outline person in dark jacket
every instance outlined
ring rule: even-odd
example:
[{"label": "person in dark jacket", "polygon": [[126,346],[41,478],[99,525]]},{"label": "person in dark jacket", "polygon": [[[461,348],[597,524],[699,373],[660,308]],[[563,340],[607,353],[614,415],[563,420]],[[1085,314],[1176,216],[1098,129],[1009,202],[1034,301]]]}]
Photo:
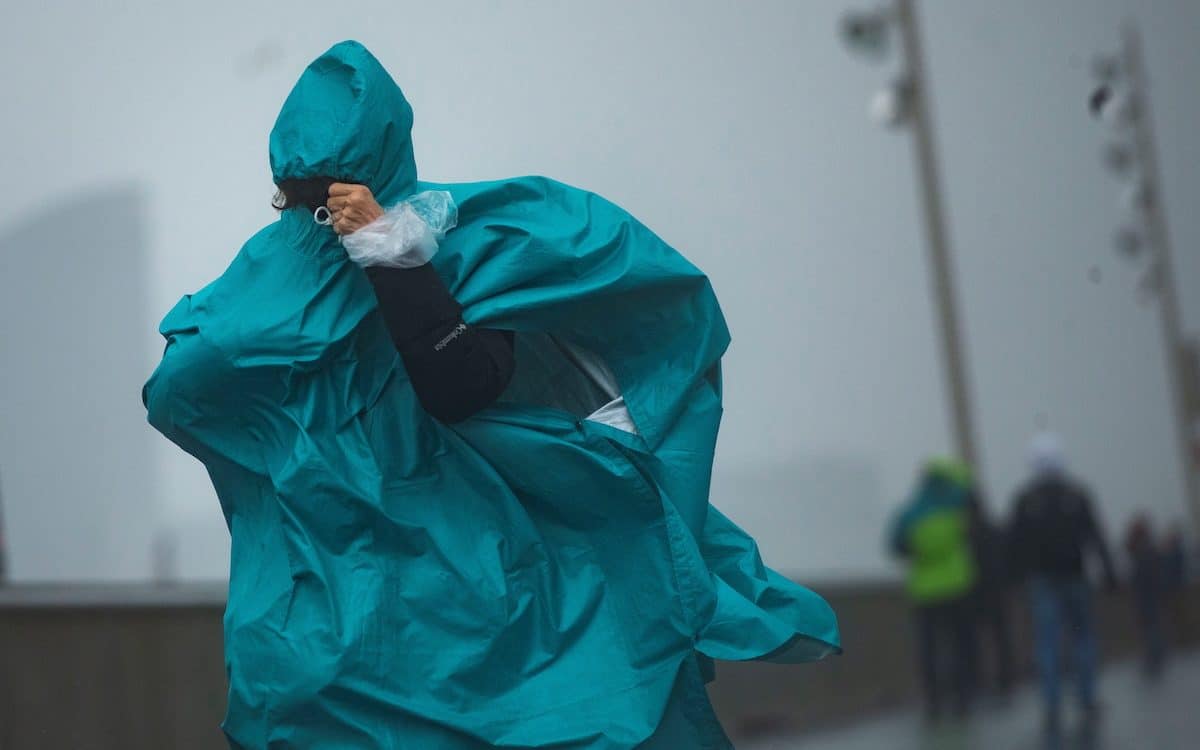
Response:
[{"label": "person in dark jacket", "polygon": [[1115,589],[1116,581],[1112,560],[1098,524],[1089,492],[1067,474],[1061,445],[1056,435],[1041,434],[1033,440],[1030,450],[1031,478],[1017,493],[1009,534],[1013,560],[1019,572],[1029,579],[1035,639],[1035,651],[1045,704],[1047,731],[1057,732],[1060,722],[1060,649],[1065,635],[1073,648],[1073,663],[1081,708],[1090,720],[1097,712],[1095,682],[1097,651],[1090,587],[1085,575],[1085,557],[1093,553],[1102,564],[1106,586]]},{"label": "person in dark jacket", "polygon": [[1182,592],[1186,585],[1188,576],[1187,561],[1187,551],[1181,523],[1176,522],[1171,524],[1166,534],[1163,546],[1163,573],[1164,587],[1168,594],[1173,595]]},{"label": "person in dark jacket", "polygon": [[1160,676],[1165,660],[1165,643],[1162,614],[1165,590],[1163,558],[1156,543],[1150,519],[1145,513],[1139,513],[1132,518],[1126,531],[1125,548],[1130,560],[1130,580],[1135,611],[1143,641],[1143,665],[1146,676],[1152,679]]},{"label": "person in dark jacket", "polygon": [[1183,530],[1183,524],[1177,521],[1171,524],[1167,532],[1163,552],[1163,577],[1165,601],[1169,624],[1168,637],[1177,643],[1193,630],[1190,624],[1187,592],[1190,574],[1188,549]]},{"label": "person in dark jacket", "polygon": [[990,643],[992,689],[998,698],[1006,699],[1011,692],[1013,656],[1010,622],[1011,575],[1006,530],[991,518],[976,487],[968,502],[971,542],[978,572],[978,578],[974,594],[977,633]]}]

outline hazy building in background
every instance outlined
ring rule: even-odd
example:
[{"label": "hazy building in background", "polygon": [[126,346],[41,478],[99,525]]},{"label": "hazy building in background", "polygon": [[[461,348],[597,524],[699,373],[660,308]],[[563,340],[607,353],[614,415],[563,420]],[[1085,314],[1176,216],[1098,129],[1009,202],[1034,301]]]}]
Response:
[{"label": "hazy building in background", "polygon": [[134,184],[118,183],[54,197],[19,224],[0,227],[0,443],[0,480],[4,495],[4,523],[11,578],[60,580],[146,577],[150,560],[149,542],[161,500],[156,490],[151,435],[147,432],[137,382],[143,375],[148,357],[137,332],[149,319],[147,282],[148,262],[144,190]]}]

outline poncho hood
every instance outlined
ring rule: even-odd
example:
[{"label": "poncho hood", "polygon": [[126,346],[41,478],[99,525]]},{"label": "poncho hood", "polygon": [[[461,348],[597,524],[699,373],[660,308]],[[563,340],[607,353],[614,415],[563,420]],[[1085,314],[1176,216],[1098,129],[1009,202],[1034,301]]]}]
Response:
[{"label": "poncho hood", "polygon": [[411,137],[413,111],[401,90],[381,64],[364,46],[351,40],[337,44],[309,65],[287,98],[270,135],[270,161],[274,180],[326,177],[366,185],[383,205],[390,205],[413,193],[416,187],[417,173]]}]

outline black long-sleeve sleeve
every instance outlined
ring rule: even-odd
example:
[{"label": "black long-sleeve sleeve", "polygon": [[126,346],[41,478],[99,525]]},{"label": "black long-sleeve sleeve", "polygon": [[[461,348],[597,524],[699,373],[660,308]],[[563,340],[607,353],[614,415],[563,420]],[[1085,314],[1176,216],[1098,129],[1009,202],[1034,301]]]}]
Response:
[{"label": "black long-sleeve sleeve", "polygon": [[365,268],[376,295],[382,316],[394,343],[403,360],[411,382],[421,404],[435,418],[448,424],[465,420],[494,402],[509,384],[515,366],[512,332],[471,326],[463,322],[461,305],[453,297],[432,266],[428,264],[416,268],[402,269],[378,266]]}]

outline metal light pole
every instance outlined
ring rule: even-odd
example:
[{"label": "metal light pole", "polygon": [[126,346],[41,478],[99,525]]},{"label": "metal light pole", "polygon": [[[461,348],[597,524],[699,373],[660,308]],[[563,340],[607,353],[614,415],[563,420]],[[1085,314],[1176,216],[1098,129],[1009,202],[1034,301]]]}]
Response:
[{"label": "metal light pole", "polygon": [[1148,84],[1139,33],[1131,23],[1123,29],[1121,50],[1118,59],[1098,65],[1097,75],[1101,77],[1100,87],[1092,94],[1090,102],[1094,114],[1111,121],[1115,129],[1128,131],[1128,143],[1110,146],[1110,153],[1117,153],[1126,145],[1131,151],[1131,164],[1122,166],[1118,160],[1108,159],[1117,171],[1135,171],[1136,182],[1130,192],[1132,208],[1137,214],[1138,230],[1123,230],[1122,251],[1135,254],[1144,243],[1149,264],[1142,284],[1157,297],[1178,448],[1186,497],[1196,530],[1200,533],[1200,483],[1194,463],[1193,446],[1195,420],[1200,416],[1191,357],[1191,349],[1183,333],[1172,254],[1163,202],[1163,195]]},{"label": "metal light pole", "polygon": [[891,4],[869,13],[848,15],[843,22],[843,35],[853,48],[878,56],[886,49],[889,27],[894,26],[899,38],[901,70],[898,80],[878,95],[872,105],[874,116],[890,125],[906,124],[911,126],[923,221],[927,242],[928,262],[935,307],[954,446],[958,456],[978,474],[980,470],[979,455],[976,445],[960,314],[954,283],[954,265],[947,235],[929,96],[920,36],[913,0],[896,0]]}]

